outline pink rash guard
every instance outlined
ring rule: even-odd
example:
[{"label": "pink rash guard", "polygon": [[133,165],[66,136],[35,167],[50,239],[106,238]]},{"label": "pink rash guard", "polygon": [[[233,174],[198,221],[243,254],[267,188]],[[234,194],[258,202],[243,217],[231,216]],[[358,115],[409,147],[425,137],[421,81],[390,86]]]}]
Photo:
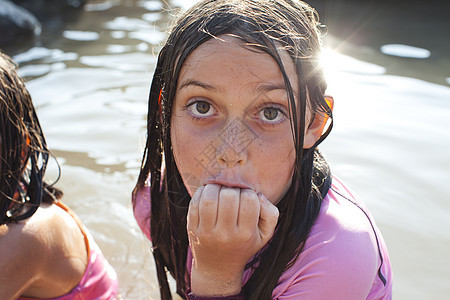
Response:
[{"label": "pink rash guard", "polygon": [[[371,299],[392,299],[392,270],[386,246],[381,234],[366,207],[339,179],[333,176],[333,183],[322,203],[319,214],[310,232],[303,249],[298,258],[292,266],[282,274],[272,294],[272,299],[306,299],[323,300],[338,299],[352,300]],[[148,216],[150,211],[150,187],[146,186],[137,193],[135,201],[134,214],[137,221],[144,234],[150,239],[150,225]],[[192,266],[192,255],[189,249],[187,260],[187,269],[189,274]],[[252,273],[252,268],[244,271],[243,284],[249,279]]]},{"label": "pink rash guard", "polygon": [[[103,255],[101,251],[91,235],[78,218],[69,208],[60,202],[55,204],[70,214],[78,224],[85,238],[86,244],[88,251],[88,264],[82,278],[77,286],[69,293],[56,298],[44,299],[47,300],[110,300],[117,299],[118,295],[118,280],[115,272]],[[19,298],[16,300],[37,300],[37,298]]]}]

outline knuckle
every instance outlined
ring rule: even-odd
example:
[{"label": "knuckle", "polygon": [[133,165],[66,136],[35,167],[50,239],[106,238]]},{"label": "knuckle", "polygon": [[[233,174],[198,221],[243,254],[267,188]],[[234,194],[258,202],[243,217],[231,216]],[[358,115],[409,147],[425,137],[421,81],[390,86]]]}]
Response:
[{"label": "knuckle", "polygon": [[259,200],[255,191],[247,189],[241,191],[241,202],[243,202],[247,205],[249,205],[253,207],[255,207],[258,205],[259,201]]},{"label": "knuckle", "polygon": [[223,232],[225,233],[216,234],[215,236],[218,242],[218,243],[223,244],[228,244],[232,242],[233,240],[232,235],[227,232]]},{"label": "knuckle", "polygon": [[215,200],[208,198],[210,199],[205,199],[202,201],[202,205],[201,206],[208,208],[209,208],[216,205],[216,201],[213,201]]},{"label": "knuckle", "polygon": [[209,198],[202,200],[202,202],[199,208],[202,211],[215,211],[216,209],[217,203],[218,202],[213,199]]},{"label": "knuckle", "polygon": [[239,195],[239,189],[235,188],[227,187],[222,187],[221,191],[220,192],[220,197],[222,198],[226,198],[228,199],[233,198],[237,198]]},{"label": "knuckle", "polygon": [[271,211],[271,215],[270,213],[271,219],[272,217],[274,221],[277,221],[279,217],[279,211],[277,207],[275,205]]},{"label": "knuckle", "polygon": [[199,240],[208,241],[214,240],[213,239],[215,235],[213,234],[212,234],[211,230],[203,228],[201,228],[197,233]]},{"label": "knuckle", "polygon": [[257,195],[256,192],[250,189],[242,189],[241,192],[241,197],[248,198],[253,198],[257,199]]},{"label": "knuckle", "polygon": [[254,230],[249,229],[251,228],[246,228],[242,230],[241,231],[241,240],[246,243],[247,243],[252,240],[253,240],[254,236]]}]

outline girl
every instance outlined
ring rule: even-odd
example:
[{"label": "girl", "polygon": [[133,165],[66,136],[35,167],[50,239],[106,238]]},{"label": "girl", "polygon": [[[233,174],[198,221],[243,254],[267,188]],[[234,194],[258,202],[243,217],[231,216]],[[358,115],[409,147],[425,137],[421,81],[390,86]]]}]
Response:
[{"label": "girl", "polygon": [[324,95],[326,86],[318,60],[321,47],[319,33],[320,25],[312,8],[303,2],[292,0],[205,0],[192,7],[178,20],[160,53],[150,91],[147,130],[148,136],[141,171],[133,194],[134,214],[144,233],[151,239],[162,299],[172,299],[166,276],[167,269],[176,280],[178,295],[191,299],[391,299],[392,277],[389,259],[383,239],[367,209],[336,177],[332,177],[327,164],[316,148],[331,131],[333,99]]},{"label": "girl", "polygon": [[29,94],[23,82],[17,75],[13,62],[4,54],[0,53],[0,209],[0,299],[116,299],[118,286],[116,274],[104,257],[87,230],[71,210],[58,200],[63,195],[60,191],[45,183],[43,179],[49,155],[45,139]]}]

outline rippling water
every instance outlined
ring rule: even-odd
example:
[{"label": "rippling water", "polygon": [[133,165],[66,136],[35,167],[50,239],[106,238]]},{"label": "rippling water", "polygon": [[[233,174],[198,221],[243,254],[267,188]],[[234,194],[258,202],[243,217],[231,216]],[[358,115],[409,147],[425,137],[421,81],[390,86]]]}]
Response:
[{"label": "rippling water", "polygon": [[[137,177],[145,136],[148,88],[160,42],[164,40],[169,23],[178,8],[189,6],[193,1],[113,1],[91,1],[74,21],[67,23],[62,33],[49,36],[43,35],[32,47],[8,50],[20,64],[20,72],[27,80],[27,85],[32,95],[49,144],[62,166],[62,175],[59,185],[65,192],[65,200],[78,214],[93,234],[104,253],[118,273],[123,299],[160,299],[149,244],[139,230],[132,215],[130,194]],[[366,201],[383,233],[389,249],[395,274],[394,299],[447,299],[450,292],[450,257],[448,253],[450,246],[450,174],[450,89],[443,78],[440,84],[403,76],[388,75],[386,70],[391,66],[364,62],[329,49],[324,56],[329,84],[329,93],[335,97],[335,127],[332,134],[321,147],[336,174],[341,177]],[[428,52],[392,43],[383,49],[371,49],[381,55],[398,55],[405,52],[414,58],[426,61],[426,57],[416,57]],[[56,177],[56,164],[49,166],[49,180]],[[390,56],[386,61],[405,63],[404,58]]]}]

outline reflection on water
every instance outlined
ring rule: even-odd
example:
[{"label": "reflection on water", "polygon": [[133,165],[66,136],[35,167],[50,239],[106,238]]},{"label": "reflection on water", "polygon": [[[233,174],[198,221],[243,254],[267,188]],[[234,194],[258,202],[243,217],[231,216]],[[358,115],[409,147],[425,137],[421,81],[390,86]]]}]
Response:
[{"label": "reflection on water", "polygon": [[[339,53],[328,48],[325,48],[322,52],[321,59],[321,63],[324,68],[326,72],[327,81],[332,81],[336,82],[339,78],[339,72],[348,72],[353,74],[372,75],[381,75],[385,74],[386,70],[384,67],[352,58],[352,57],[343,55]],[[344,85],[347,79],[346,78],[342,83]]]},{"label": "reflection on water", "polygon": [[[132,216],[130,194],[137,177],[145,136],[148,89],[159,45],[164,39],[170,20],[178,7],[191,5],[193,1],[113,1],[91,1],[80,15],[78,21],[67,25],[59,36],[44,36],[28,49],[9,49],[20,66],[20,74],[28,79],[27,85],[34,99],[49,144],[61,163],[62,175],[59,185],[65,192],[65,201],[79,214],[118,273],[124,299],[160,299],[149,244],[142,235]],[[368,63],[329,49],[324,55],[330,94],[335,97],[335,129],[321,147],[334,170],[367,202],[383,233],[389,248],[395,275],[394,299],[446,299],[450,290],[448,283],[450,279],[448,250],[450,246],[450,202],[449,170],[450,166],[450,87],[412,78],[388,75],[393,62],[407,69],[409,63],[402,58],[383,55],[378,48],[355,47],[352,51],[379,53],[384,60]],[[49,167],[49,180],[56,178],[57,168],[54,164]],[[393,44],[407,44],[402,41],[391,41],[385,52],[394,51]],[[326,38],[330,47],[336,44],[336,38],[331,35]],[[425,65],[433,57],[420,59]]]},{"label": "reflection on water", "polygon": [[406,45],[398,44],[389,44],[385,45],[383,45],[380,49],[382,53],[395,56],[404,57],[414,58],[425,59],[430,57],[431,53],[429,50],[421,48]]},{"label": "reflection on water", "polygon": [[96,32],[82,31],[64,31],[63,33],[63,37],[67,38],[66,39],[78,41],[93,41],[98,40],[99,36],[100,35]]}]

